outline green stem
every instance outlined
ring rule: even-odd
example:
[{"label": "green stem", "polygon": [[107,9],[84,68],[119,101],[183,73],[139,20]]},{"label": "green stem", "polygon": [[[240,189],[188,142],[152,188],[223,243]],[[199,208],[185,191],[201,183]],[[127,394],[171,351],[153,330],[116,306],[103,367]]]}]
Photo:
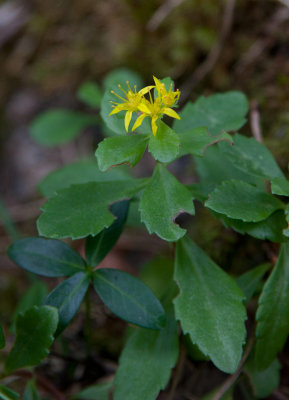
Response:
[{"label": "green stem", "polygon": [[86,350],[87,358],[90,354],[92,339],[92,335],[91,316],[91,311],[90,292],[90,288],[88,288],[85,298],[85,332],[86,346]]}]

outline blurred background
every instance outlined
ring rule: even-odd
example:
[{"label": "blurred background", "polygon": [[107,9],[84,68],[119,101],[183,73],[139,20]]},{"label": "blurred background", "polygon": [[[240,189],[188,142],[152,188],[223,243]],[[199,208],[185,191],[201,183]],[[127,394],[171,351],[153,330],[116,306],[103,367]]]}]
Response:
[{"label": "blurred background", "polygon": [[[43,201],[35,186],[49,172],[72,161],[81,156],[93,154],[97,142],[101,137],[98,127],[87,129],[72,143],[51,148],[43,147],[32,140],[29,133],[29,125],[39,113],[48,109],[61,107],[76,110],[85,110],[85,106],[76,98],[76,91],[85,81],[93,81],[99,84],[108,73],[119,67],[129,68],[141,75],[147,84],[152,84],[152,74],[160,78],[170,75],[182,92],[181,103],[209,94],[231,90],[242,90],[251,103],[251,111],[260,113],[260,125],[265,143],[276,157],[282,169],[287,171],[289,134],[289,0],[56,0],[52,2],[40,0],[9,0],[0,2],[0,183],[1,192],[0,203],[1,218],[6,228],[0,225],[0,313],[8,320],[17,302],[25,291],[28,284],[25,279],[18,281],[14,277],[25,277],[24,273],[6,258],[6,247],[18,236],[37,235],[35,222]],[[130,269],[127,257],[122,257],[123,250],[136,251],[133,246],[140,248],[142,241],[136,241],[134,245],[123,239],[119,253],[115,256],[118,264],[124,264],[124,269]],[[219,224],[204,241],[215,240],[212,251],[220,260],[220,229]],[[157,252],[162,241],[151,239],[151,252]],[[254,252],[260,242],[251,238],[249,255]],[[242,133],[251,136],[250,119]],[[223,246],[223,252],[227,251],[232,241],[232,236],[226,239],[229,246]],[[9,223],[11,217],[15,225]]]}]

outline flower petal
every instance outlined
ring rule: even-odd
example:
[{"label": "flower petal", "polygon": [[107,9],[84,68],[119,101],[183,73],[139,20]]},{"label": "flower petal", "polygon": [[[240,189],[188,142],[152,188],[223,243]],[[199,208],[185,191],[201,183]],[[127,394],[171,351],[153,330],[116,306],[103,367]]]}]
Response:
[{"label": "flower petal", "polygon": [[145,103],[141,102],[143,103],[141,103],[138,105],[138,109],[142,112],[147,114],[151,114],[151,111],[150,110]]},{"label": "flower petal", "polygon": [[123,105],[124,104],[120,104],[117,106],[113,107],[113,108],[109,115],[110,116],[114,114],[116,114],[124,110]]},{"label": "flower petal", "polygon": [[132,111],[127,111],[125,115],[125,128],[128,133],[128,131],[129,126],[132,116]]},{"label": "flower petal", "polygon": [[155,87],[154,85],[150,85],[152,86],[148,86],[140,90],[138,93],[142,96],[148,93],[151,89]]},{"label": "flower petal", "polygon": [[142,123],[145,117],[147,117],[147,115],[145,114],[141,114],[137,119],[134,124],[132,130],[133,131],[139,127]]},{"label": "flower petal", "polygon": [[156,135],[158,127],[157,126],[156,122],[158,118],[159,117],[153,117],[151,122],[152,132],[154,136]]},{"label": "flower petal", "polygon": [[165,108],[161,111],[165,114],[173,118],[180,119],[178,120],[182,119],[180,117],[173,109],[169,108]]}]

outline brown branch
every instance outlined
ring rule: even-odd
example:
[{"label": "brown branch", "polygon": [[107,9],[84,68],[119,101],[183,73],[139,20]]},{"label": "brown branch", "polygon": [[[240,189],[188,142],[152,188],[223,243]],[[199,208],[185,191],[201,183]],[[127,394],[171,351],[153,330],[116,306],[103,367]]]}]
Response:
[{"label": "brown branch", "polygon": [[212,400],[220,400],[221,398],[235,382],[238,378],[242,371],[244,365],[252,349],[254,341],[254,336],[252,336],[249,340],[238,368],[236,372],[227,379],[223,384],[217,391],[213,397]]},{"label": "brown branch", "polygon": [[256,100],[252,100],[250,106],[250,123],[253,135],[256,140],[257,141],[261,143],[263,142],[263,138],[260,123],[260,116],[258,106],[258,104]]},{"label": "brown branch", "polygon": [[222,23],[221,25],[222,27],[219,38],[216,44],[211,49],[203,63],[202,62],[181,88],[181,94],[182,92],[181,100],[182,104],[188,98],[190,94],[193,89],[200,81],[204,79],[207,74],[212,70],[219,58],[226,39],[232,27],[235,4],[235,0],[227,0],[224,10]]},{"label": "brown branch", "polygon": [[150,31],[155,31],[158,27],[163,21],[172,11],[175,8],[185,1],[186,0],[168,0],[158,8],[151,18],[147,24],[147,29]]}]

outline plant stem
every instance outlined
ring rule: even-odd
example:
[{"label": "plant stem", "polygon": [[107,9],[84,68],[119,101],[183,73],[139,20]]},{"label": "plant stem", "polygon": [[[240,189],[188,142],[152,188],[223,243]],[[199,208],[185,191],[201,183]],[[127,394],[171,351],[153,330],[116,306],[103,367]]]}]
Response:
[{"label": "plant stem", "polygon": [[91,310],[90,293],[90,289],[89,287],[85,296],[85,332],[86,346],[86,350],[87,358],[90,354],[92,338],[91,316]]}]

